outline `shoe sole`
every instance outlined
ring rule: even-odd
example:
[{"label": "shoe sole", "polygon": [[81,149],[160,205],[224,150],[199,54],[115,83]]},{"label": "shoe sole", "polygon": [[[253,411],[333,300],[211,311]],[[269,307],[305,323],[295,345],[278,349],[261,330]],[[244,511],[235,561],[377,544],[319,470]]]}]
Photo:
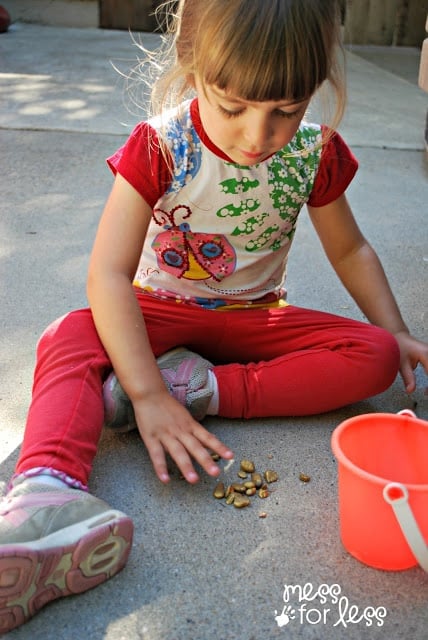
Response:
[{"label": "shoe sole", "polygon": [[163,354],[156,359],[158,365],[164,364],[166,361],[171,360],[171,357],[181,353],[184,351],[186,352],[190,351],[187,348],[179,346],[168,351]]},{"label": "shoe sole", "polygon": [[[112,510],[98,516],[64,529],[39,541],[12,545],[3,545],[0,549],[0,635],[12,630],[27,621],[48,603],[61,597],[84,592],[111,578],[125,566],[131,549],[133,533],[133,525],[132,520],[120,512]],[[56,538],[61,537],[62,545]]]}]

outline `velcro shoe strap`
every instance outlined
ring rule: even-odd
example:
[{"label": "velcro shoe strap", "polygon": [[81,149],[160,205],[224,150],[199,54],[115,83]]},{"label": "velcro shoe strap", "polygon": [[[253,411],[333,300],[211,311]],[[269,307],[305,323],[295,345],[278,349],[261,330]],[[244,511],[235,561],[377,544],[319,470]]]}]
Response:
[{"label": "velcro shoe strap", "polygon": [[184,406],[186,406],[187,393],[189,390],[189,384],[195,365],[195,358],[189,358],[182,361],[179,365],[176,370],[172,369],[162,369],[162,374],[166,381],[170,384],[173,397],[179,401]]}]

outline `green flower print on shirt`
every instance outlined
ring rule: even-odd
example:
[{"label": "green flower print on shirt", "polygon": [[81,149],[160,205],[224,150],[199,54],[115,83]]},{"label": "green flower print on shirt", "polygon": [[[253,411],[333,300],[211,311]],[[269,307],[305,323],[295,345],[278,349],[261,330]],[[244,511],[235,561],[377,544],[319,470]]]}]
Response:
[{"label": "green flower print on shirt", "polygon": [[255,210],[260,207],[260,201],[256,199],[247,199],[240,202],[239,205],[230,204],[223,207],[217,211],[217,217],[232,217],[244,215]]},{"label": "green flower print on shirt", "polygon": [[268,212],[258,211],[256,215],[247,215],[255,212],[260,206],[259,190],[262,188],[258,180],[247,176],[242,176],[242,171],[251,172],[251,167],[235,166],[241,173],[239,178],[231,178],[220,183],[221,191],[225,194],[239,195],[244,192],[253,197],[242,200],[238,203],[225,203],[217,212],[218,218],[237,217],[241,218],[235,229],[231,232],[231,236],[248,236],[248,241],[245,246],[245,251],[252,252],[268,247],[274,252],[292,241],[295,232],[298,214],[310,196],[319,164],[321,148],[319,127],[304,127],[300,129],[291,143],[267,160],[267,180],[272,211]]},{"label": "green flower print on shirt", "polygon": [[258,180],[252,180],[245,176],[238,180],[234,178],[222,181],[220,184],[224,193],[231,193],[235,194],[244,193],[258,186],[259,184]]}]

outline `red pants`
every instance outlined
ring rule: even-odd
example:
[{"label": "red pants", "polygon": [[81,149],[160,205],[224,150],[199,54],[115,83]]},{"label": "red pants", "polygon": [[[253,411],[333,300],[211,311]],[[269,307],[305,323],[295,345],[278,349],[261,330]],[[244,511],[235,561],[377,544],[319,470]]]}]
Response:
[{"label": "red pants", "polygon": [[[390,386],[396,377],[399,365],[399,349],[394,337],[386,331],[368,324],[320,312],[289,306],[284,308],[219,311],[207,310],[155,299],[143,294],[137,294],[145,318],[152,347],[156,356],[178,345],[185,345],[213,362],[219,390],[219,416],[234,418],[311,415],[329,411],[380,393]],[[91,470],[103,424],[102,383],[111,370],[110,361],[98,337],[89,308],[72,312],[51,324],[39,340],[32,399],[21,453],[17,468],[20,473],[33,467],[49,467],[57,469],[86,484]]]}]

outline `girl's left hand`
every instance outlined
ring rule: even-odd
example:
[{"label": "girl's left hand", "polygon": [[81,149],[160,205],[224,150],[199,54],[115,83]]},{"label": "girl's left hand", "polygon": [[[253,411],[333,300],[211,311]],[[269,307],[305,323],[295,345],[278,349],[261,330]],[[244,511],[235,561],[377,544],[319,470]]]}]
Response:
[{"label": "girl's left hand", "polygon": [[[416,380],[414,372],[418,364],[422,365],[428,375],[428,344],[417,339],[404,330],[394,334],[400,349],[400,373],[404,382],[405,388],[407,393],[411,393],[415,391],[416,387]],[[425,391],[428,395],[428,386]]]}]

